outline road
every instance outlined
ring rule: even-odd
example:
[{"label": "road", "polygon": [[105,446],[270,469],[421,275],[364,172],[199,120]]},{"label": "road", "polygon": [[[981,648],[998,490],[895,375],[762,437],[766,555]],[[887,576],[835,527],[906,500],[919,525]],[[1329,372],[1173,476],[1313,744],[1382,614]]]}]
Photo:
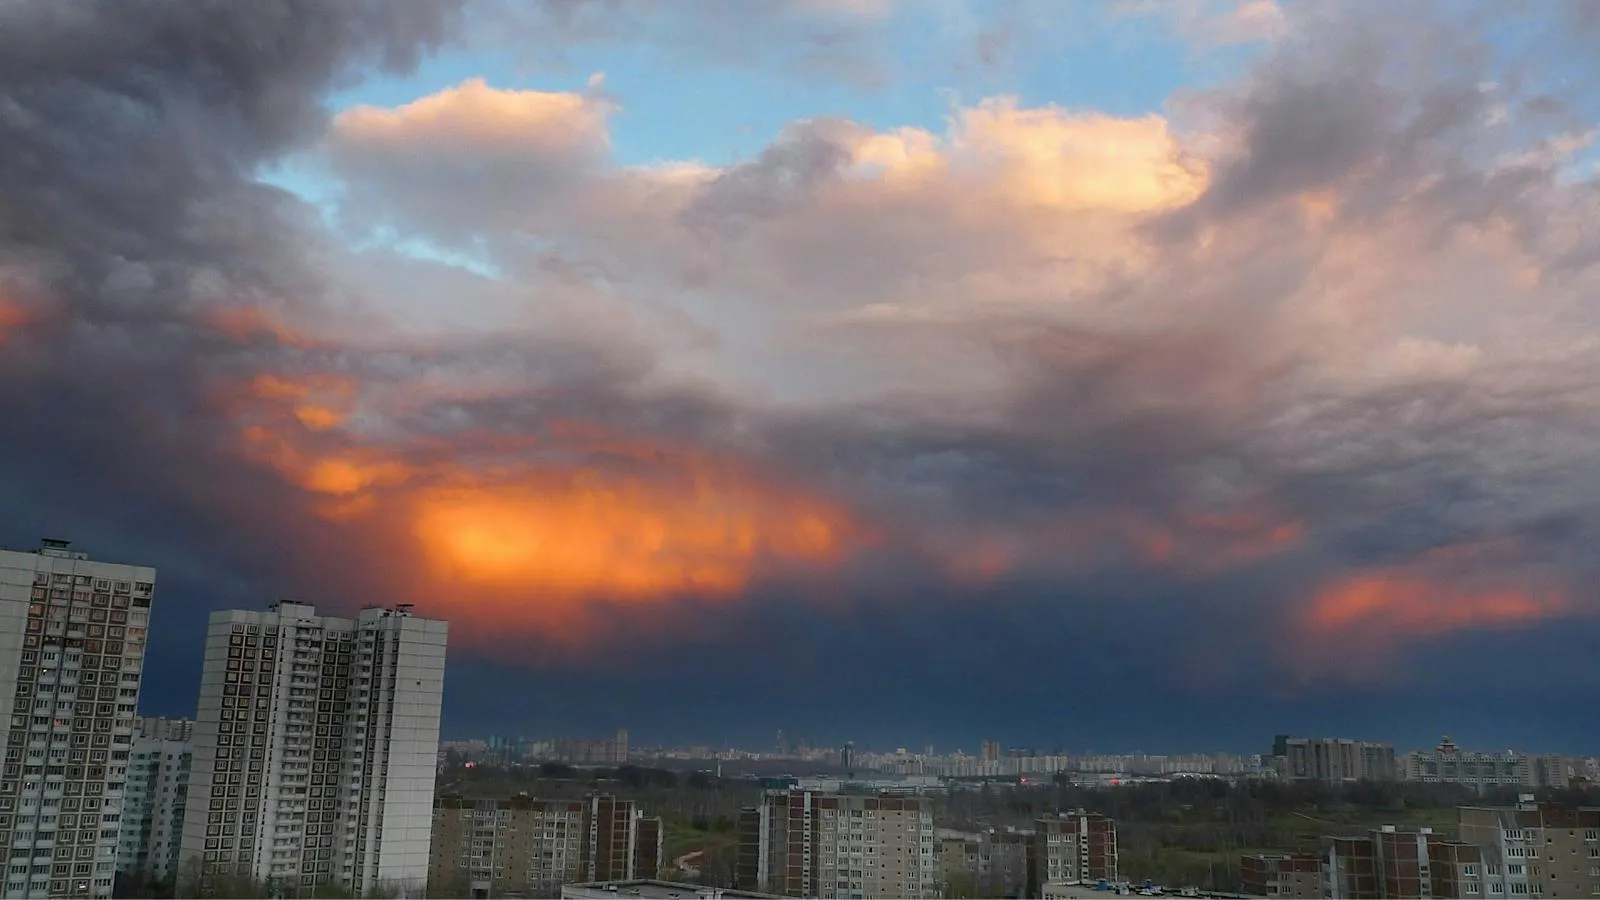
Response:
[{"label": "road", "polygon": [[704,850],[695,850],[678,857],[674,862],[674,867],[686,878],[690,879],[697,878],[700,873],[699,867],[695,864],[704,854]]}]

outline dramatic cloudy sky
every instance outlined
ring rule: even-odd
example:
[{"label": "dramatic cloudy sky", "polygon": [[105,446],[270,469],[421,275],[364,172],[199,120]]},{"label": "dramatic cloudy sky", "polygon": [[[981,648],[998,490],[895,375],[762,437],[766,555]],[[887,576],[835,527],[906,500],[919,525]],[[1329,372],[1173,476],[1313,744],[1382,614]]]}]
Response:
[{"label": "dramatic cloudy sky", "polygon": [[333,610],[404,601],[453,623],[446,733],[583,734],[630,726],[637,740],[769,743],[775,729],[837,743],[974,745],[983,737],[1065,748],[1262,749],[1276,730],[1424,743],[1447,731],[1471,746],[1596,750],[1600,465],[1600,186],[1593,147],[1600,20],[1594,3],[1322,3],[1309,0],[394,0],[209,2],[0,0],[0,541],[66,536],[98,558],[160,567],[146,711],[191,713],[206,611],[296,596]]}]

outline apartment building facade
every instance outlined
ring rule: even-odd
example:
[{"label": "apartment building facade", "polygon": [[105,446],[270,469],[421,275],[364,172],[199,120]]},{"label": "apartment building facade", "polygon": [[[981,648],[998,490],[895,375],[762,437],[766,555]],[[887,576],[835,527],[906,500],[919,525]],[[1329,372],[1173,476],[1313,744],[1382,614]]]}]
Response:
[{"label": "apartment building facade", "polygon": [[633,802],[603,794],[580,800],[546,800],[524,797],[484,800],[443,797],[435,804],[429,876],[429,893],[439,896],[483,897],[516,895],[553,896],[565,884],[659,878],[661,874],[663,830],[659,818],[645,816]]},{"label": "apartment building facade", "polygon": [[410,605],[365,609],[355,618],[319,616],[312,605],[280,601],[263,610],[222,610],[210,616],[194,740],[194,758],[183,829],[180,869],[193,868],[202,886],[223,876],[242,876],[300,892],[332,881],[362,894],[379,887],[409,896],[420,893],[427,879],[440,712],[448,624],[413,616]]},{"label": "apartment building facade", "polygon": [[1322,859],[1318,855],[1293,853],[1275,854],[1245,854],[1241,856],[1241,889],[1244,894],[1262,897],[1285,898],[1289,900],[1314,900],[1322,897]]},{"label": "apartment building facade", "polygon": [[1525,794],[1515,807],[1464,807],[1459,810],[1461,839],[1482,848],[1485,898],[1549,897],[1558,898],[1600,896],[1600,809],[1535,803],[1532,794]]},{"label": "apartment building facade", "polygon": [[1481,848],[1468,842],[1444,840],[1427,828],[1408,831],[1387,825],[1362,837],[1325,837],[1322,865],[1323,896],[1356,900],[1398,900],[1402,898],[1476,898],[1482,896],[1484,868]]},{"label": "apartment building facade", "polygon": [[1022,895],[1028,888],[1035,833],[1031,831],[1010,829],[1003,831],[992,830],[980,833],[938,836],[936,869],[941,893],[949,897],[957,886],[965,886],[981,897],[1006,897]]},{"label": "apartment building facade", "polygon": [[[173,883],[177,873],[193,750],[192,742],[145,736],[136,739],[131,750],[119,842],[117,872],[143,875],[162,883]],[[161,733],[182,733],[161,728]]]},{"label": "apartment building facade", "polygon": [[192,740],[194,724],[194,719],[147,716],[140,716],[136,721],[136,737],[170,741],[185,742]]},{"label": "apartment building facade", "polygon": [[1327,784],[1342,784],[1360,780],[1395,781],[1399,775],[1394,749],[1391,745],[1367,741],[1338,738],[1298,738],[1279,735],[1275,742],[1274,755],[1284,778],[1295,781],[1312,781]]},{"label": "apartment building facade", "polygon": [[1432,751],[1414,751],[1403,755],[1399,764],[1401,779],[1425,783],[1454,784],[1469,787],[1481,793],[1509,786],[1534,786],[1538,781],[1534,759],[1527,754],[1513,751],[1490,753],[1464,751],[1446,735]]},{"label": "apartment building facade", "polygon": [[736,886],[741,889],[828,900],[873,897],[923,898],[937,896],[936,841],[931,801],[923,798],[850,796],[801,790],[769,791],[760,806],[745,809],[740,815]]},{"label": "apartment building facade", "polygon": [[1035,820],[1034,850],[1028,896],[1041,896],[1043,885],[1118,880],[1119,858],[1115,821],[1105,815],[1077,810]]},{"label": "apartment building facade", "polygon": [[96,562],[61,540],[46,540],[36,552],[0,550],[0,720],[7,726],[4,769],[0,776],[0,842],[11,849],[0,897],[110,897],[113,887],[126,784],[156,571],[153,567]]}]

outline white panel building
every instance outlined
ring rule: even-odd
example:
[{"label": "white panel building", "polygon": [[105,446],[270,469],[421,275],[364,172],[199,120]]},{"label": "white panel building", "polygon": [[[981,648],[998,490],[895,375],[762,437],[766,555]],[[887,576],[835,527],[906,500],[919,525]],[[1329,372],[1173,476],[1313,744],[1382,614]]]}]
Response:
[{"label": "white panel building", "polygon": [[[176,874],[192,757],[193,745],[188,741],[141,735],[134,740],[130,756],[119,842],[117,871],[140,876],[170,884]],[[166,722],[180,722],[184,720],[162,720]]]},{"label": "white panel building", "polygon": [[194,737],[195,753],[181,848],[180,883],[192,869],[204,879],[223,873],[248,876],[291,892],[332,881],[363,894],[381,885],[417,897],[426,884],[447,634],[446,622],[413,617],[410,605],[363,610],[356,619],[319,616],[311,605],[281,601],[262,611],[228,610],[211,614]]},{"label": "white panel building", "polygon": [[126,779],[142,673],[146,634],[156,575],[155,568],[93,561],[65,541],[47,540],[34,552],[0,551],[0,724],[5,727],[5,758],[0,780],[0,846],[11,848],[0,891],[4,898],[110,897],[113,885]]}]

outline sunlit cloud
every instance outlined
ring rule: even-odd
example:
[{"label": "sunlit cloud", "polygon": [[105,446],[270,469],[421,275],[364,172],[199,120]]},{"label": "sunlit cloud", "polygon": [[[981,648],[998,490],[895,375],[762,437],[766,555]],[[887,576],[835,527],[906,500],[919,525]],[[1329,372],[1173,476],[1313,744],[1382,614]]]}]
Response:
[{"label": "sunlit cloud", "polygon": [[[1493,43],[1478,24],[1420,5],[1380,20],[1340,4],[1200,1],[1138,6],[1116,26],[1171,27],[1198,49],[1242,51],[1228,76],[1132,114],[1002,83],[956,91],[920,121],[913,104],[832,104],[784,117],[759,151],[729,161],[717,135],[692,135],[708,152],[651,160],[627,116],[657,100],[616,67],[569,91],[544,67],[438,85],[398,81],[330,114],[327,92],[373,67],[405,74],[423,54],[479,40],[488,22],[535,53],[635,42],[718,66],[830,73],[829,90],[885,90],[899,70],[888,37],[921,13],[902,3],[795,0],[678,9],[638,2],[473,6],[394,15],[385,4],[330,5],[324,29],[218,14],[219,40],[166,53],[134,17],[88,15],[36,36],[38,82],[0,122],[0,184],[0,262],[37,277],[0,297],[0,410],[39,439],[0,459],[17,484],[71,463],[98,497],[137,496],[172,544],[206,542],[275,591],[325,590],[334,605],[401,596],[450,618],[466,652],[500,652],[523,641],[591,648],[642,622],[664,643],[711,609],[732,635],[783,604],[892,605],[936,633],[975,597],[1044,621],[1139,591],[1175,599],[1195,622],[1250,623],[1218,638],[1307,681],[1395,671],[1409,649],[1584,617],[1600,439],[1600,205],[1584,161],[1595,129],[1554,68]],[[198,34],[180,4],[149,27]],[[293,196],[284,158],[317,187],[309,204]],[[349,562],[323,579],[333,547]],[[964,20],[964,4],[925,14]]]}]

